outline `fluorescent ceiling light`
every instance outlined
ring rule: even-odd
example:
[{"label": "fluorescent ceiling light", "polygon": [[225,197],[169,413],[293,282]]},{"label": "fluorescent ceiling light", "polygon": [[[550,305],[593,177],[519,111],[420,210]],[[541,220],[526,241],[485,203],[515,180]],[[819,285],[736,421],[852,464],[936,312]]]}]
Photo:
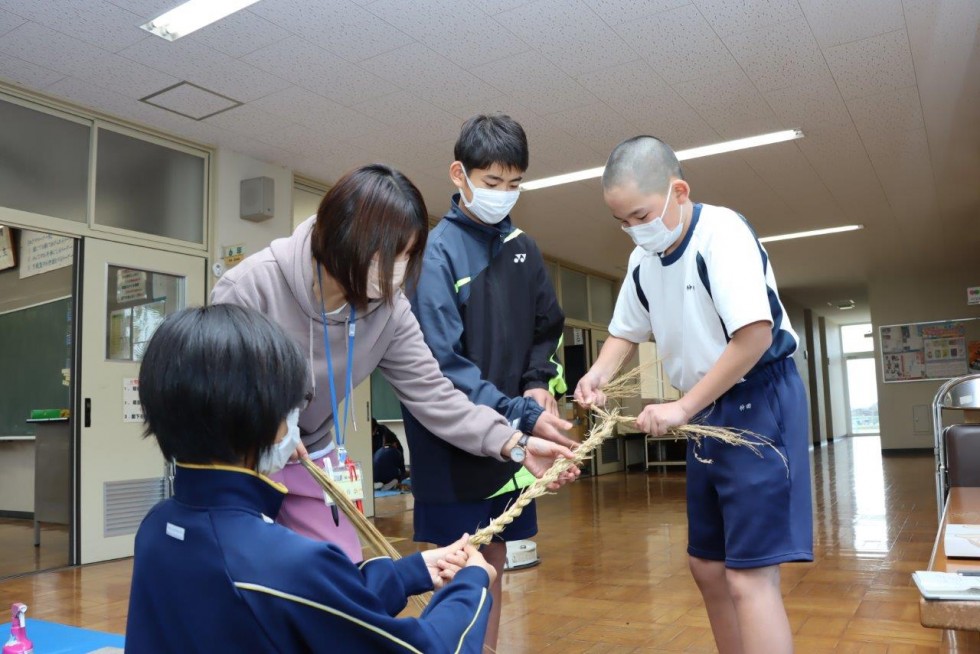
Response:
[{"label": "fluorescent ceiling light", "polygon": [[[796,129],[790,129],[703,146],[677,151],[676,156],[681,161],[693,159],[803,138],[803,131]],[[544,178],[523,183],[520,187],[523,191],[532,190],[589,179],[601,177],[605,166]]]},{"label": "fluorescent ceiling light", "polygon": [[169,41],[173,41],[221,19],[253,4],[259,0],[189,0],[145,24],[141,28]]},{"label": "fluorescent ceiling light", "polygon": [[844,226],[806,231],[764,237],[757,239],[763,243],[810,237],[853,231],[863,229],[864,225],[846,225]]}]

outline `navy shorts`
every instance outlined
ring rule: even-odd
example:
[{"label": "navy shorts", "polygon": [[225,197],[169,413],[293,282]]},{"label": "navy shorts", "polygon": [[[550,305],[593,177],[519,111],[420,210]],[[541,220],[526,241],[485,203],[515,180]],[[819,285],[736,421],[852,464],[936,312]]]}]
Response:
[{"label": "navy shorts", "polygon": [[[459,539],[464,533],[473,534],[477,529],[487,526],[492,519],[503,513],[518,496],[520,491],[513,491],[489,499],[474,501],[441,503],[425,502],[416,499],[414,507],[414,541],[419,542],[426,542],[441,546],[447,545]],[[501,534],[495,537],[494,541],[512,541],[530,538],[537,533],[536,506],[533,500],[512,523],[508,525]]]},{"label": "navy shorts", "polygon": [[[804,387],[792,359],[785,359],[765,366],[734,386],[699,417],[700,422],[712,425],[747,430],[768,438],[786,461],[770,446],[759,447],[761,458],[744,446],[733,446],[705,438],[699,447],[689,440],[687,456],[687,503],[689,527],[688,554],[704,559],[722,561],[730,568],[757,568],[793,561],[813,561],[813,538],[807,404]],[[696,457],[712,461],[707,464]]]}]

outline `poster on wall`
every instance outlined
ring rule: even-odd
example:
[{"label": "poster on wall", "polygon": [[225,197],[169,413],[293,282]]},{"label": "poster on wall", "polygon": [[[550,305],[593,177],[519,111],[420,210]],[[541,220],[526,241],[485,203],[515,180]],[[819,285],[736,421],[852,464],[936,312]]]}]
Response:
[{"label": "poster on wall", "polygon": [[971,346],[975,339],[980,338],[980,319],[969,319],[926,323],[915,323],[879,327],[883,382],[917,381],[935,379],[949,379],[967,374],[971,369],[972,355],[967,343],[969,337]]},{"label": "poster on wall", "polygon": [[968,342],[968,366],[971,373],[980,373],[980,340]]},{"label": "poster on wall", "polygon": [[73,255],[74,243],[72,238],[23,230],[21,234],[20,253],[21,262],[19,276],[22,279],[73,265]]},{"label": "poster on wall", "polygon": [[16,265],[16,261],[13,243],[12,230],[8,227],[0,225],[0,270],[11,268]]}]

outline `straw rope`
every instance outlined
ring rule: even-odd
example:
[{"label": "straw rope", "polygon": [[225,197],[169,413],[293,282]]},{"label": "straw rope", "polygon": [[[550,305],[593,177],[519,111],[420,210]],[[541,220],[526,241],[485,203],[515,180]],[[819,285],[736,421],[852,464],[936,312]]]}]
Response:
[{"label": "straw rope", "polygon": [[[470,539],[470,543],[476,546],[488,544],[512,522],[532,500],[550,493],[548,486],[556,482],[571,466],[580,464],[605,441],[612,437],[618,425],[635,426],[636,416],[622,415],[619,406],[608,410],[594,406],[590,408],[596,419],[585,440],[577,446],[572,459],[558,458],[543,476],[524,489],[506,511],[492,520],[488,526],[477,531]],[[335,504],[350,519],[363,542],[379,555],[396,559],[402,557],[390,543],[358,509],[342,490],[337,487],[324,470],[308,459],[303,459],[302,463]],[[695,443],[694,456],[703,463],[709,464],[713,461],[700,457],[699,450],[704,438],[709,438],[733,446],[745,447],[762,458],[761,447],[771,447],[787,465],[785,457],[768,438],[746,431],[695,423],[673,427],[663,436],[656,438],[664,440],[688,439]],[[640,377],[649,365],[635,368],[606,384],[602,389],[607,399],[620,400],[639,395]],[[420,610],[425,608],[431,593],[411,597]]]}]

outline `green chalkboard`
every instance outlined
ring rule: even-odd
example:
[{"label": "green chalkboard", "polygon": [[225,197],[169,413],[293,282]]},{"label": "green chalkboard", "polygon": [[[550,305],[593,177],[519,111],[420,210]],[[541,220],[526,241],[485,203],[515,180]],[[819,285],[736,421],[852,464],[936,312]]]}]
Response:
[{"label": "green chalkboard", "polygon": [[58,409],[69,408],[69,387],[64,385],[62,370],[70,367],[71,333],[71,298],[66,298],[0,315],[0,436],[34,435],[34,425],[25,423],[32,409]]},{"label": "green chalkboard", "polygon": [[402,420],[400,404],[391,386],[380,371],[376,369],[371,376],[371,397],[372,417],[378,421],[391,420]]}]

